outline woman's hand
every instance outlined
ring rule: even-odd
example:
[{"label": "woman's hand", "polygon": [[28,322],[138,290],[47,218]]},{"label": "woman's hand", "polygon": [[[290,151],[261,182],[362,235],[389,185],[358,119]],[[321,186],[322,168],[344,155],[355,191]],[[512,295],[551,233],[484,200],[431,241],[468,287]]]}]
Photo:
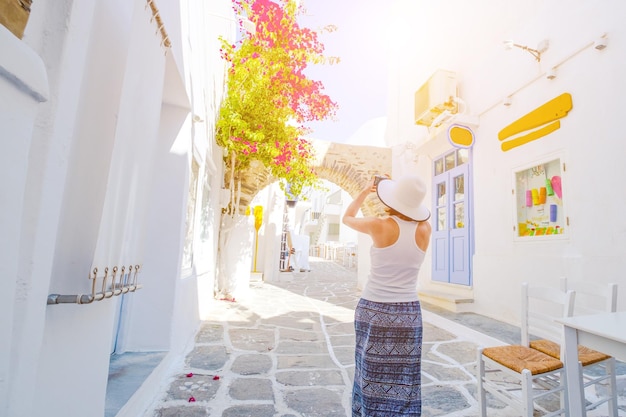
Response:
[{"label": "woman's hand", "polygon": [[387,179],[391,179],[389,174],[385,174],[383,175],[374,175],[372,179],[371,187],[371,191],[373,192],[376,191],[376,188],[380,182],[381,181]]}]

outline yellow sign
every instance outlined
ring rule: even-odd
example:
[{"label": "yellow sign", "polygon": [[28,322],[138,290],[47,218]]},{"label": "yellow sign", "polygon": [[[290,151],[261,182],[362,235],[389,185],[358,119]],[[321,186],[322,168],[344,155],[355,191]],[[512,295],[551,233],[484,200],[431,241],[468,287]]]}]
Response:
[{"label": "yellow sign", "polygon": [[450,142],[453,146],[464,148],[469,148],[473,146],[474,142],[474,134],[472,130],[468,127],[460,125],[452,124],[448,130],[448,138]]},{"label": "yellow sign", "polygon": [[[563,94],[553,99],[525,115],[502,129],[498,134],[498,139],[502,141],[501,148],[504,152],[540,138],[560,128],[560,119],[566,116],[573,107],[571,94],[567,93]],[[528,132],[523,135],[511,138],[513,136],[524,132]]]}]

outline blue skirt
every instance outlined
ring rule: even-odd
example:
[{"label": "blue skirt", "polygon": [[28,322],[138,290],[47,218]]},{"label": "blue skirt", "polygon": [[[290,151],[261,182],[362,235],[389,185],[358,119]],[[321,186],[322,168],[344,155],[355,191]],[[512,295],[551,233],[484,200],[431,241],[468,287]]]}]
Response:
[{"label": "blue skirt", "polygon": [[419,301],[392,303],[381,303],[361,299],[355,310],[355,329],[356,337],[354,382],[352,398],[352,417],[399,417],[406,416],[417,417],[421,416],[421,361],[422,339],[422,319]]}]

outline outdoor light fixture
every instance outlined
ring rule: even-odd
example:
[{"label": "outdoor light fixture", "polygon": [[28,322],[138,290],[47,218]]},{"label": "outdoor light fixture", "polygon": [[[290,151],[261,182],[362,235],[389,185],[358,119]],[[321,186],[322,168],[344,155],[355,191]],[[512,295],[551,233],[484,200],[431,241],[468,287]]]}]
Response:
[{"label": "outdoor light fixture", "polygon": [[552,80],[556,78],[557,74],[556,68],[550,68],[546,73],[546,77],[548,80]]},{"label": "outdoor light fixture", "polygon": [[519,48],[528,52],[535,58],[538,63],[541,59],[541,54],[547,50],[549,45],[547,40],[542,41],[539,45],[538,49],[534,49],[527,46],[515,43],[513,40],[507,40],[503,42],[503,43],[506,50],[510,50],[514,48],[514,47]]},{"label": "outdoor light fixture", "polygon": [[600,51],[606,48],[607,44],[607,41],[606,34],[603,35],[595,40],[593,45],[595,49]]},{"label": "outdoor light fixture", "polygon": [[507,107],[511,106],[512,102],[512,98],[509,96],[508,96],[503,99],[502,104]]}]

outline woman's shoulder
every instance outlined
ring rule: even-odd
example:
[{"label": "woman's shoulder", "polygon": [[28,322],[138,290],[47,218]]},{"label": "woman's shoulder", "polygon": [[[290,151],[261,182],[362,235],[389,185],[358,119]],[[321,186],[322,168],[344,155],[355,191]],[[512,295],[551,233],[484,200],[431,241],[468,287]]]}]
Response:
[{"label": "woman's shoulder", "polygon": [[421,234],[426,234],[430,235],[432,228],[431,224],[427,221],[422,221],[417,223],[416,233]]}]

